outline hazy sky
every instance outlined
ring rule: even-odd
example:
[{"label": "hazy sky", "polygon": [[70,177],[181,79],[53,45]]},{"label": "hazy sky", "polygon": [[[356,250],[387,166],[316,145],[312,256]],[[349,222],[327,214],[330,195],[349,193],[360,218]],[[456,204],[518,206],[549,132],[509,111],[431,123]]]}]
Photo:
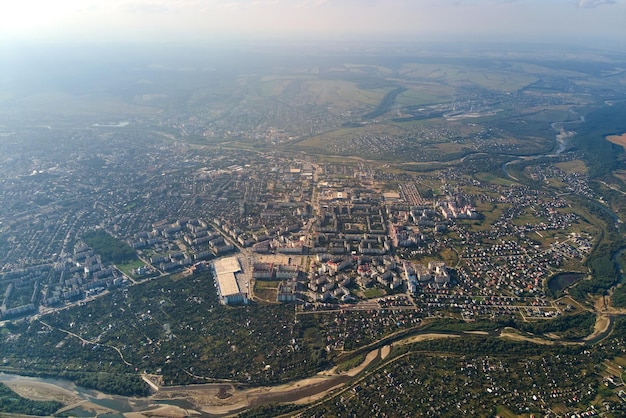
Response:
[{"label": "hazy sky", "polygon": [[135,41],[158,40],[208,41],[228,37],[260,39],[304,37],[311,39],[373,39],[377,38],[430,41],[455,40],[535,41],[545,39],[575,43],[600,40],[623,42],[626,38],[626,0],[0,0],[0,40],[39,39],[60,40]]}]

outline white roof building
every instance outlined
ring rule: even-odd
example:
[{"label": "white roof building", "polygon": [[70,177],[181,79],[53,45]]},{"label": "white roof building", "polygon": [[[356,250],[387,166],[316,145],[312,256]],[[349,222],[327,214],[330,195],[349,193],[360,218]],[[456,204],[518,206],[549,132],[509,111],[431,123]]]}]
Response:
[{"label": "white roof building", "polygon": [[239,261],[236,257],[229,257],[217,260],[213,263],[213,267],[218,293],[221,303],[228,305],[229,304],[237,304],[241,303],[246,304],[248,301],[246,292],[242,292],[239,286],[237,279],[236,274],[241,273],[241,267]]}]

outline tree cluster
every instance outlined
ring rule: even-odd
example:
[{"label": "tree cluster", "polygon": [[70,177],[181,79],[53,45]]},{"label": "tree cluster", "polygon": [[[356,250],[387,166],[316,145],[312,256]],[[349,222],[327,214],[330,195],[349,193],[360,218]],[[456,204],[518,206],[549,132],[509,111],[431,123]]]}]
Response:
[{"label": "tree cluster", "polygon": [[9,412],[13,414],[18,414],[42,416],[51,416],[64,405],[60,402],[54,401],[39,401],[23,398],[2,383],[0,383],[0,412]]},{"label": "tree cluster", "polygon": [[104,263],[117,264],[123,264],[137,259],[137,256],[134,250],[127,244],[113,237],[103,230],[98,229],[91,231],[85,233],[82,237],[86,244],[91,247],[96,254],[100,255]]}]

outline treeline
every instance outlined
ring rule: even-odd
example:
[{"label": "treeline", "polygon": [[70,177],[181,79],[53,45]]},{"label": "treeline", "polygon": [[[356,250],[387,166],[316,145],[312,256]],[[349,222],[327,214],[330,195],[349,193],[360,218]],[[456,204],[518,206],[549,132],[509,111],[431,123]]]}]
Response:
[{"label": "treeline", "polygon": [[126,396],[148,396],[150,392],[148,385],[136,374],[130,374],[108,373],[100,372],[90,373],[70,372],[65,375],[61,373],[60,377],[64,377],[72,380],[77,385],[85,388],[92,389],[111,394]]},{"label": "treeline", "polygon": [[565,354],[571,353],[574,350],[568,346],[562,345],[549,346],[549,350],[543,345],[525,341],[512,341],[500,338],[495,338],[487,336],[476,336],[472,335],[461,338],[446,338],[433,340],[429,340],[401,346],[393,353],[397,355],[407,352],[417,351],[436,352],[443,353],[445,352],[472,356],[481,355],[494,355],[523,356],[527,357],[544,355],[548,350],[550,355]]},{"label": "treeline", "polygon": [[519,330],[536,334],[555,333],[566,339],[578,339],[590,335],[594,330],[596,319],[596,315],[590,312],[585,312],[580,314],[574,315],[560,316],[554,319],[543,321],[537,321],[529,322],[519,321],[517,327]]},{"label": "treeline", "polygon": [[[587,114],[585,122],[580,127],[577,134],[572,139],[572,145],[584,153],[590,178],[599,178],[610,177],[614,180],[612,172],[624,164],[620,160],[620,155],[624,152],[623,148],[606,140],[605,136],[611,134],[621,134],[626,132],[626,120],[623,116],[626,112],[626,103],[617,103],[611,106],[605,106]],[[613,256],[626,243],[614,227],[616,220],[613,214],[605,207],[597,202],[585,201],[579,203],[600,219],[606,223],[606,228],[599,238],[598,243],[586,263],[592,273],[592,280],[583,280],[570,289],[570,294],[578,300],[584,300],[589,293],[606,295],[609,289],[616,285],[620,278],[619,268]],[[617,288],[612,297],[615,306],[626,307],[626,290]]]},{"label": "treeline", "polygon": [[581,280],[576,285],[569,289],[570,295],[578,300],[584,300],[588,294],[599,294],[606,295],[609,289],[618,283],[619,277],[619,270],[617,265],[613,258],[613,254],[620,249],[621,242],[609,241],[600,243],[588,259],[586,263],[590,269],[592,278],[591,280]]},{"label": "treeline", "polygon": [[302,409],[302,405],[288,404],[270,404],[257,407],[246,411],[238,415],[239,418],[258,418],[273,417],[288,414],[295,411]]},{"label": "treeline", "polygon": [[611,296],[612,304],[615,307],[622,308],[626,307],[626,286],[619,286],[621,287],[616,288],[614,292]]},{"label": "treeline", "polygon": [[460,319],[444,318],[425,324],[421,329],[422,331],[435,332],[453,332],[476,331],[492,331],[499,328],[510,327],[516,327],[516,323],[512,318],[508,319],[502,318],[495,321],[480,320],[468,322]]},{"label": "treeline", "polygon": [[583,301],[587,296],[587,294],[606,294],[610,288],[616,285],[619,279],[619,269],[614,259],[614,254],[625,244],[615,227],[615,220],[614,216],[607,208],[596,202],[584,199],[575,199],[575,203],[580,206],[589,211],[589,213],[600,220],[605,225],[599,226],[602,229],[597,238],[597,243],[584,264],[590,269],[592,280],[581,280],[574,286],[569,289],[570,295],[579,301]]},{"label": "treeline", "polygon": [[136,260],[137,256],[134,250],[127,244],[113,237],[103,230],[95,230],[86,232],[82,237],[86,244],[92,248],[95,253],[100,255],[104,263],[121,264]]},{"label": "treeline", "polygon": [[[626,317],[622,316],[617,316],[619,317],[615,317],[613,325],[613,330],[611,334],[611,338],[615,341],[620,341],[618,340],[626,341]],[[618,353],[622,353],[622,348],[619,344],[618,346],[612,346]]]},{"label": "treeline", "polygon": [[55,401],[38,401],[24,398],[19,395],[2,383],[0,383],[0,412],[4,412],[8,413],[41,416],[51,416],[58,410],[64,406],[61,402]]},{"label": "treeline", "polygon": [[487,172],[492,173],[497,176],[501,175],[503,165],[509,158],[504,156],[489,154],[491,155],[480,155],[476,154],[471,157],[466,159],[458,164],[457,166],[462,172],[470,174],[481,172]]},{"label": "treeline", "polygon": [[425,325],[421,329],[421,331],[451,333],[470,331],[492,331],[508,327],[535,334],[554,333],[565,339],[577,339],[582,338],[592,333],[595,325],[596,318],[595,314],[589,312],[585,312],[580,314],[562,316],[549,320],[527,321],[520,320],[513,317],[509,318],[503,318],[496,321],[481,320],[468,322],[458,319],[441,319]]},{"label": "treeline", "polygon": [[617,267],[620,268],[620,279],[622,282],[622,284],[616,287],[611,295],[612,305],[619,308],[626,308],[626,284],[624,284],[624,279],[625,277],[622,271],[622,269],[626,268],[626,248],[622,248],[618,253],[615,258],[617,263],[618,263]]}]

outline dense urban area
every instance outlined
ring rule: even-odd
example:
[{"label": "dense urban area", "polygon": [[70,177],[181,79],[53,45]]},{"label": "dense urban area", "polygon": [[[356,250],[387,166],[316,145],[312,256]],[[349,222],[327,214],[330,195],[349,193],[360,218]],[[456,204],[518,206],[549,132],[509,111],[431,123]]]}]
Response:
[{"label": "dense urban area", "polygon": [[[532,51],[515,58],[424,56],[407,50],[398,58],[366,50],[353,56],[287,57],[294,62],[275,66],[263,59],[229,63],[230,68],[193,61],[155,67],[150,63],[123,79],[88,80],[77,92],[36,93],[27,89],[0,101],[0,370],[8,374],[63,378],[105,393],[174,402],[184,398],[186,409],[209,415],[394,416],[622,416],[626,408],[624,387],[626,290],[623,286],[626,169],[624,156],[626,61],[617,55],[559,61]],[[32,406],[59,414],[94,414],[98,407],[63,403]],[[323,382],[295,384],[315,375]]]}]

